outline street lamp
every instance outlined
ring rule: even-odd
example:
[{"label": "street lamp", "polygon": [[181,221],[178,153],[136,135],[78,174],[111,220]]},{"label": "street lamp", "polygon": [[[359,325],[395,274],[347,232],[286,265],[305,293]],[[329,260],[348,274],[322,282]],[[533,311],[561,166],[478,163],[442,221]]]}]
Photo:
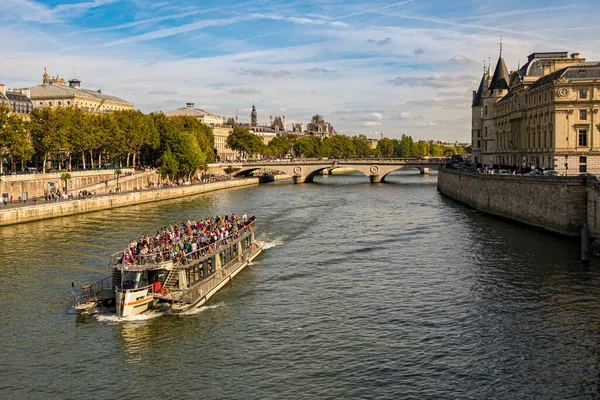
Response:
[{"label": "street lamp", "polygon": [[566,171],[565,175],[568,176],[568,155],[565,155],[565,165],[564,163]]}]

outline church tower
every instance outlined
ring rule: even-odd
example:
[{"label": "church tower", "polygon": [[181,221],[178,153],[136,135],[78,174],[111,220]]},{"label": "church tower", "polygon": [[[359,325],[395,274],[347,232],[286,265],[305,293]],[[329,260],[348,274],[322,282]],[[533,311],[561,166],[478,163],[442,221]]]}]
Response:
[{"label": "church tower", "polygon": [[253,103],[252,107],[251,118],[251,127],[256,127],[258,126],[257,117],[257,113],[255,105]]}]

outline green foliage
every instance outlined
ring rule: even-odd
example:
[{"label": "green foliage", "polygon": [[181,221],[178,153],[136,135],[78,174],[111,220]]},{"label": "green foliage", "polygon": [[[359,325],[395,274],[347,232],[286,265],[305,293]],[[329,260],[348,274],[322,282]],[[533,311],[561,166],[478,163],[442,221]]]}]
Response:
[{"label": "green foliage", "polygon": [[310,158],[322,157],[322,142],[319,136],[303,136],[296,140],[295,144],[293,146],[294,151],[298,156]]},{"label": "green foliage", "polygon": [[272,139],[269,143],[267,147],[268,154],[277,158],[282,158],[289,154],[291,150],[292,146],[291,139],[287,136],[279,136]]},{"label": "green foliage", "polygon": [[179,163],[175,155],[171,151],[170,149],[167,149],[162,155],[159,161],[160,166],[158,169],[159,173],[164,177],[170,176],[174,176],[178,173],[179,169]]},{"label": "green foliage", "polygon": [[64,187],[65,193],[68,192],[68,182],[71,178],[71,175],[67,172],[63,172],[65,173],[62,173],[60,178],[64,183]]},{"label": "green foliage", "polygon": [[361,135],[352,137],[352,141],[355,149],[354,157],[368,157],[375,154],[374,152],[367,137],[362,134]]},{"label": "green foliage", "polygon": [[1,159],[7,156],[14,160],[15,158],[21,160],[22,171],[23,169],[24,171],[25,163],[31,159],[35,152],[31,144],[29,136],[29,124],[16,115],[11,115],[4,119],[4,124],[0,126],[0,143]]},{"label": "green foliage", "polygon": [[226,142],[228,147],[238,152],[243,159],[246,156],[250,158],[257,154],[261,154],[264,152],[265,146],[262,138],[252,133],[248,129],[241,127],[234,127],[232,131],[229,135]]},{"label": "green foliage", "polygon": [[345,135],[334,135],[323,140],[322,145],[322,155],[326,157],[337,158],[348,156],[353,156],[356,152],[354,144],[351,138]]},{"label": "green foliage", "polygon": [[387,138],[382,138],[384,139],[379,140],[377,146],[377,150],[379,154],[383,157],[393,157],[394,155],[394,143],[391,139]]}]

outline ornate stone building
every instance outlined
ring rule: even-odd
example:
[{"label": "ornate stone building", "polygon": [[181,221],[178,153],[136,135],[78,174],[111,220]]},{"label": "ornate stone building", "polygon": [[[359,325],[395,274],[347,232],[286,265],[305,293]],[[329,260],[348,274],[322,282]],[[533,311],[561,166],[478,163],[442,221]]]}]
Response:
[{"label": "ornate stone building", "polygon": [[41,85],[34,86],[30,88],[31,99],[34,107],[39,108],[47,107],[51,108],[64,107],[76,107],[92,113],[105,113],[120,110],[134,109],[134,105],[120,98],[102,93],[101,89],[95,90],[86,89],[81,87],[81,81],[75,78],[68,81],[68,87],[64,79],[57,76],[53,78],[47,73],[45,68]]},{"label": "ornate stone building", "polygon": [[195,108],[194,102],[188,102],[185,107],[178,108],[178,109],[165,112],[166,117],[179,116],[190,116],[195,118],[202,123],[206,125],[212,126],[223,125],[225,122],[225,118],[217,115],[211,114],[201,109]]},{"label": "ornate stone building", "polygon": [[329,122],[325,122],[322,116],[317,114],[311,118],[311,122],[307,125],[306,130],[306,134],[317,136],[321,136],[322,139],[329,137],[334,136],[336,133],[333,127]]},{"label": "ornate stone building", "polygon": [[4,84],[0,84],[0,104],[6,105],[9,109],[9,113],[18,115],[25,120],[29,120],[29,115],[33,109],[33,105],[30,98],[30,93],[29,89],[19,89],[7,90]]},{"label": "ornate stone building", "polygon": [[504,62],[501,56],[492,79],[488,71],[484,72],[479,88],[473,95],[472,114],[472,155],[477,163],[485,165],[492,164],[513,167],[531,167],[555,170],[562,174],[573,175],[585,172],[600,173],[600,137],[597,126],[600,122],[598,115],[600,104],[600,62],[587,62],[576,53],[570,55],[566,52],[531,53],[526,64],[506,77]]}]

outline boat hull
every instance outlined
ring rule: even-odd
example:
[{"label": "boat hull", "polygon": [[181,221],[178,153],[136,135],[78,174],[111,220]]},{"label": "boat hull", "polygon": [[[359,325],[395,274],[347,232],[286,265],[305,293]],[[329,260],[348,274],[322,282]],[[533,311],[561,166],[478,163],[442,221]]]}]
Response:
[{"label": "boat hull", "polygon": [[116,289],[116,311],[118,317],[125,317],[142,313],[147,310],[153,303],[154,299],[154,295],[151,293],[149,288],[142,288],[144,289],[128,290],[121,291]]}]

